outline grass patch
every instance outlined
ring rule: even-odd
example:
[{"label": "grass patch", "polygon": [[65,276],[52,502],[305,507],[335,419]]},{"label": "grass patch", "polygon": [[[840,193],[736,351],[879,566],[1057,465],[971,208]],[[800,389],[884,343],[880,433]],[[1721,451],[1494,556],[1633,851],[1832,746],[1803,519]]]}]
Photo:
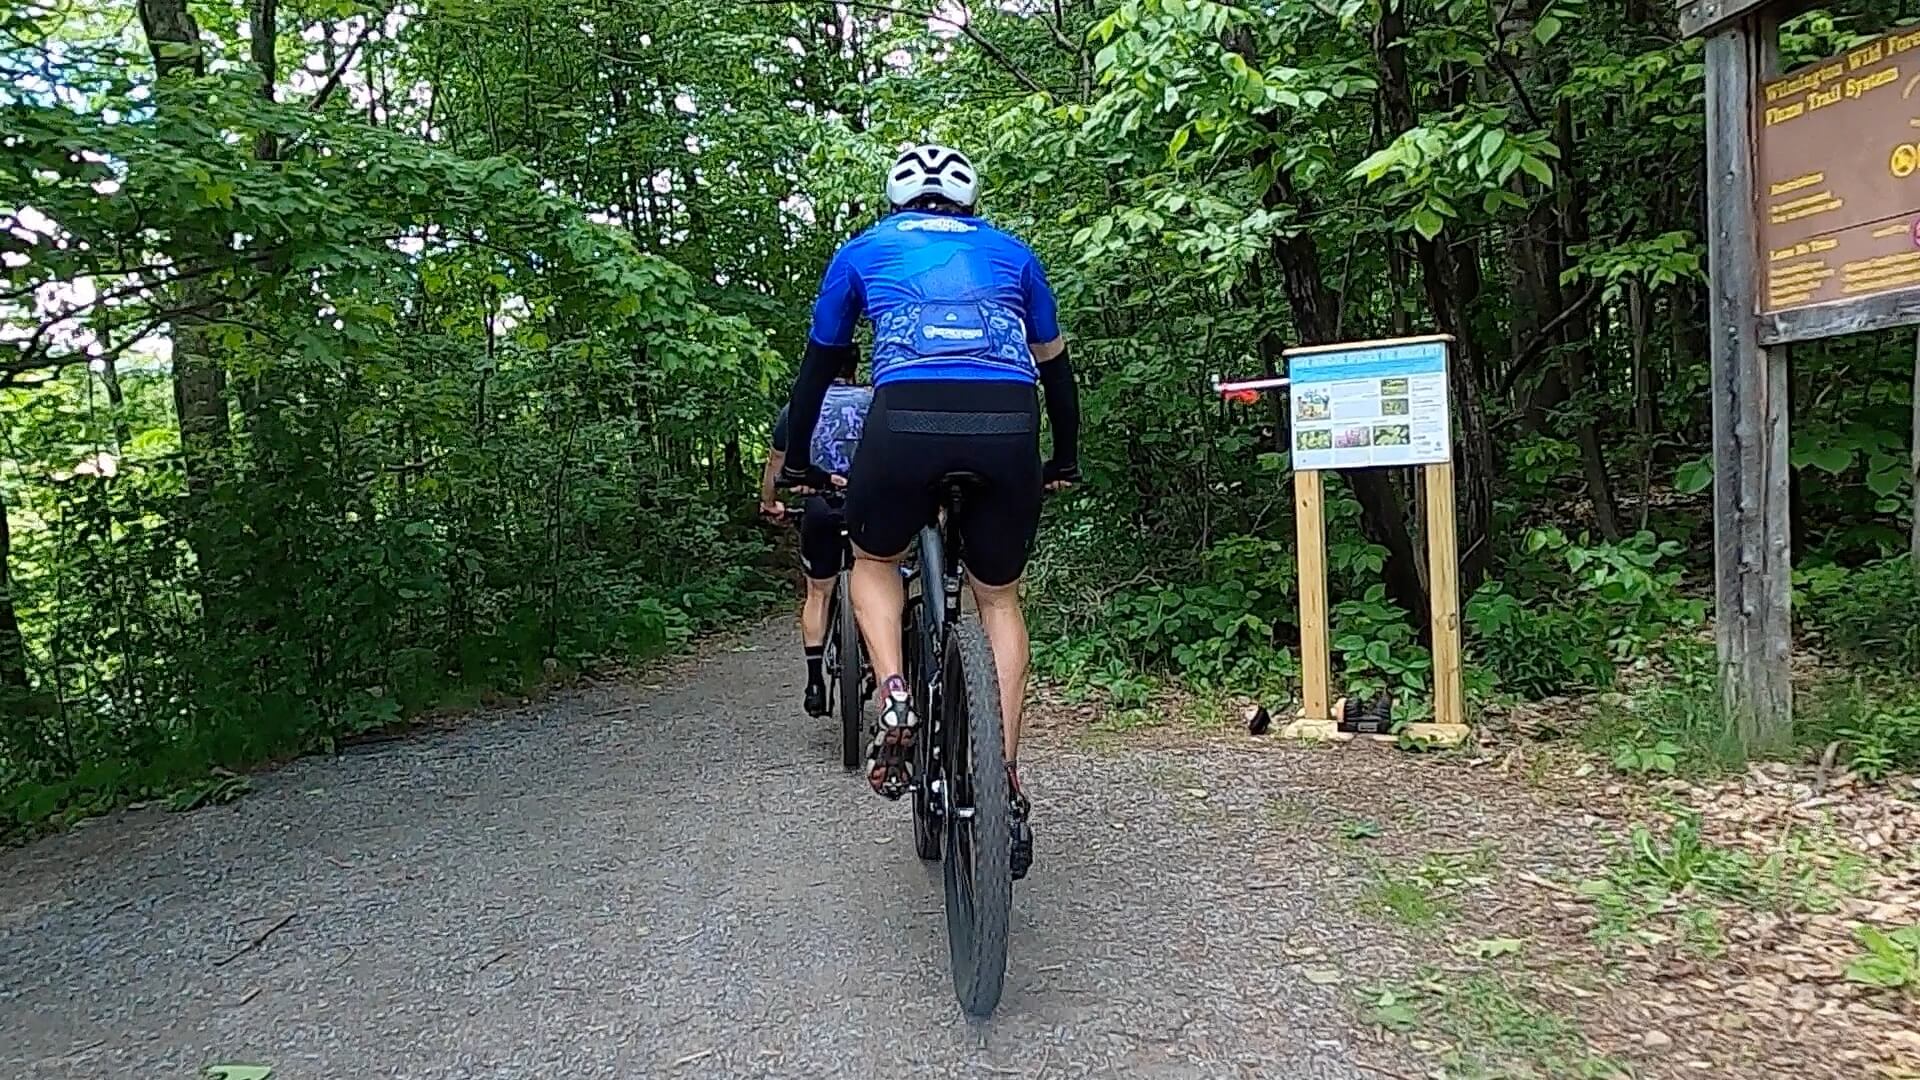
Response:
[{"label": "grass patch", "polygon": [[1313,808],[1302,800],[1289,796],[1280,796],[1268,799],[1264,809],[1265,820],[1270,826],[1289,829],[1302,829],[1312,824],[1313,818]]},{"label": "grass patch", "polygon": [[1920,769],[1920,697],[1910,681],[1858,677],[1826,683],[1803,696],[1796,719],[1796,738],[1803,744],[1816,749],[1835,743],[1842,749],[1844,764],[1867,780],[1878,781],[1899,770]]},{"label": "grass patch", "polygon": [[1581,883],[1578,891],[1595,905],[1601,917],[1593,935],[1603,949],[1631,939],[1648,945],[1676,939],[1685,950],[1708,958],[1725,950],[1725,927],[1744,912],[1799,914],[1831,912],[1865,884],[1867,860],[1828,837],[1806,829],[1790,833],[1779,849],[1761,859],[1744,850],[1716,844],[1702,837],[1698,815],[1683,811],[1663,833],[1635,824],[1601,877]]},{"label": "grass patch", "polygon": [[1818,632],[1824,646],[1844,661],[1858,667],[1912,675],[1920,674],[1920,573],[1906,556],[1897,556],[1856,568],[1833,566],[1808,568],[1795,575],[1799,593],[1794,606],[1801,619]]},{"label": "grass patch", "polygon": [[1444,1076],[1458,1080],[1491,1080],[1495,1078],[1609,1078],[1629,1075],[1624,1067],[1596,1054],[1573,1022],[1539,1001],[1516,977],[1494,972],[1478,972],[1462,977],[1426,970],[1415,981],[1375,988],[1363,1000],[1365,1019],[1388,1030],[1439,1044],[1434,1051],[1444,1065]]},{"label": "grass patch", "polygon": [[1884,989],[1899,990],[1920,1001],[1920,923],[1885,932],[1871,927],[1861,927],[1855,932],[1863,950],[1853,958],[1845,970],[1848,981]]},{"label": "grass patch", "polygon": [[1743,767],[1748,758],[1735,733],[1724,723],[1716,680],[1716,663],[1711,646],[1689,638],[1671,642],[1663,668],[1649,675],[1634,691],[1601,705],[1590,722],[1581,729],[1581,743],[1589,750],[1605,757],[1620,772],[1644,776],[1699,776],[1723,773]]},{"label": "grass patch", "polygon": [[1370,861],[1371,879],[1362,902],[1367,908],[1404,926],[1417,929],[1431,928],[1456,912],[1458,894],[1472,886],[1485,884],[1496,857],[1493,848],[1483,847],[1471,853],[1431,853],[1414,864],[1396,866],[1383,861]]},{"label": "grass patch", "polygon": [[1369,819],[1351,819],[1340,822],[1336,834],[1344,841],[1357,842],[1379,838],[1383,833],[1383,829],[1378,823]]},{"label": "grass patch", "polygon": [[1093,731],[1105,735],[1120,736],[1164,726],[1166,718],[1157,710],[1146,707],[1109,708],[1090,726]]}]

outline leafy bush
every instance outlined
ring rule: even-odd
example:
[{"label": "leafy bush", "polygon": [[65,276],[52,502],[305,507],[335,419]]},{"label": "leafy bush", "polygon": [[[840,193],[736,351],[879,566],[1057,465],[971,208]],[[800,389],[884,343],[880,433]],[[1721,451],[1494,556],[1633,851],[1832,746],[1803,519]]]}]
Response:
[{"label": "leafy bush", "polygon": [[1296,621],[1292,549],[1261,537],[1238,535],[1222,539],[1200,557],[1197,566],[1156,576],[1192,579],[1175,583],[1132,584],[1104,596],[1094,614],[1040,610],[1036,615],[1034,669],[1065,682],[1071,691],[1097,686],[1129,699],[1141,696],[1140,673],[1155,673],[1201,684],[1255,689],[1274,686],[1297,676],[1297,663],[1280,641],[1286,625]]},{"label": "leafy bush", "polygon": [[1803,707],[1796,734],[1801,741],[1820,747],[1836,741],[1844,748],[1847,765],[1864,778],[1877,781],[1897,770],[1920,769],[1920,696],[1907,687],[1882,687],[1857,679],[1842,686],[1823,688]]},{"label": "leafy bush", "polygon": [[1629,696],[1615,696],[1603,702],[1581,733],[1583,744],[1607,756],[1615,768],[1625,773],[1666,775],[1719,771],[1744,762],[1744,751],[1722,717],[1717,679],[1717,659],[1712,643],[1697,636],[1675,634],[1666,641],[1656,662],[1644,663],[1639,682]]},{"label": "leafy bush", "polygon": [[1387,602],[1383,585],[1374,585],[1358,598],[1335,604],[1332,610],[1334,634],[1331,646],[1338,663],[1346,694],[1357,699],[1371,699],[1383,691],[1392,692],[1400,705],[1395,714],[1422,720],[1431,708],[1430,694],[1432,662],[1430,651],[1418,642],[1417,635],[1405,612]]},{"label": "leafy bush", "polygon": [[1683,570],[1674,563],[1681,545],[1644,532],[1617,544],[1595,544],[1550,526],[1529,531],[1521,556],[1496,580],[1483,585],[1467,603],[1463,615],[1474,655],[1508,690],[1532,697],[1612,686],[1617,664],[1645,656],[1654,644],[1668,640],[1676,631],[1699,625],[1704,616],[1705,602],[1682,593]]},{"label": "leafy bush", "polygon": [[1899,556],[1852,569],[1829,565],[1800,572],[1795,608],[1803,623],[1817,630],[1820,642],[1842,660],[1870,669],[1920,675],[1920,573],[1906,556]]},{"label": "leafy bush", "polygon": [[1604,688],[1612,684],[1616,671],[1606,651],[1606,627],[1601,613],[1594,606],[1548,600],[1526,603],[1493,580],[1479,588],[1463,609],[1467,633],[1475,658],[1493,673],[1503,688],[1526,697],[1540,697],[1577,690]]}]

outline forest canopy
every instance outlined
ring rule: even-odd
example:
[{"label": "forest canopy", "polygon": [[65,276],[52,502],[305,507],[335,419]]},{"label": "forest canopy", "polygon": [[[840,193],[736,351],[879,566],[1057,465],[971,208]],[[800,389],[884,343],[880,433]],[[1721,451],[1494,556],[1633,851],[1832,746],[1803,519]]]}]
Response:
[{"label": "forest canopy", "polygon": [[[1041,669],[1062,684],[1140,703],[1156,682],[1286,695],[1297,671],[1285,403],[1229,410],[1207,393],[1213,375],[1276,372],[1289,346],[1434,331],[1456,337],[1452,379],[1471,690],[1476,701],[1605,690],[1624,667],[1665,664],[1676,693],[1710,694],[1711,646],[1700,643],[1710,563],[1702,51],[1659,0],[1297,0],[1249,5],[1175,0],[840,0],[459,0],[371,4],[348,0],[25,0],[0,18],[0,820],[26,824],[159,793],[589,666],[661,654],[702,630],[757,616],[787,592],[775,534],[753,523],[752,484],[830,252],[877,217],[880,172],[902,142],[937,138],[969,151],[986,177],[985,214],[1033,244],[1052,276],[1083,381],[1087,484],[1050,510],[1032,583]],[[1913,538],[1914,337],[1885,333],[1795,349],[1791,390],[1798,612],[1807,644],[1862,678],[1920,671],[1920,588],[1906,560]],[[1427,673],[1421,507],[1407,476],[1371,469],[1334,484],[1335,659],[1351,692],[1393,691],[1417,714]],[[1821,58],[1920,14],[1912,3],[1858,0],[1797,16],[1782,31],[1785,64]],[[1920,760],[1920,710],[1892,702],[1909,725],[1879,752]]]}]

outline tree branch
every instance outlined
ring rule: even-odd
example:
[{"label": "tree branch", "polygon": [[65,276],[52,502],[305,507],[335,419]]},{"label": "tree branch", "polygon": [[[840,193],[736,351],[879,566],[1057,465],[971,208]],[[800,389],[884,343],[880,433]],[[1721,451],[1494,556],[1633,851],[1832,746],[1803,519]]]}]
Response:
[{"label": "tree branch", "polygon": [[308,104],[309,111],[317,112],[337,89],[359,50],[376,28],[379,22],[384,22],[385,18],[384,12],[378,21],[369,16],[359,35],[341,58],[326,82],[322,85]]},{"label": "tree branch", "polygon": [[1064,32],[1064,12],[1061,0],[1053,0],[1052,7],[1053,16],[1051,20],[1040,20],[1046,24],[1054,42],[1063,50],[1077,57],[1082,56],[1085,51],[1083,45],[1074,43]]},{"label": "tree branch", "polygon": [[1553,335],[1570,320],[1584,310],[1600,293],[1600,285],[1596,282],[1561,312],[1542,326],[1529,343],[1517,354],[1497,390],[1497,397],[1504,398],[1511,393],[1519,379],[1535,368],[1539,360],[1544,357]]},{"label": "tree branch", "polygon": [[971,13],[959,21],[928,11],[920,11],[896,7],[876,0],[735,0],[735,2],[753,6],[772,6],[798,2],[823,4],[933,22],[952,27],[966,37],[1031,93],[1050,94],[1048,90],[996,46],[984,37],[971,23]]},{"label": "tree branch", "polygon": [[1509,18],[1514,5],[1510,0],[1507,10],[1493,22],[1494,47],[1489,53],[1495,64],[1514,88],[1518,102],[1535,127],[1543,126],[1543,122],[1519,76],[1507,59],[1504,53],[1506,43],[1504,21]]}]

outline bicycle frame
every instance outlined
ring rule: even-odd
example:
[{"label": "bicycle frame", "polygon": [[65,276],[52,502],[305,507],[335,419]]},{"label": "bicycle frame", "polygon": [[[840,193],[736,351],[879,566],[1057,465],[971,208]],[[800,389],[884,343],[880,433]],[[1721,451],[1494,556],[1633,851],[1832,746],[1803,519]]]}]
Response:
[{"label": "bicycle frame", "polygon": [[[923,601],[926,611],[925,630],[932,631],[934,644],[941,645],[946,631],[958,617],[962,584],[959,557],[959,536],[953,522],[954,515],[948,514],[946,520],[923,527],[918,538],[918,564],[914,572],[921,575]],[[926,567],[939,567],[940,588],[936,590],[927,588]]]}]

